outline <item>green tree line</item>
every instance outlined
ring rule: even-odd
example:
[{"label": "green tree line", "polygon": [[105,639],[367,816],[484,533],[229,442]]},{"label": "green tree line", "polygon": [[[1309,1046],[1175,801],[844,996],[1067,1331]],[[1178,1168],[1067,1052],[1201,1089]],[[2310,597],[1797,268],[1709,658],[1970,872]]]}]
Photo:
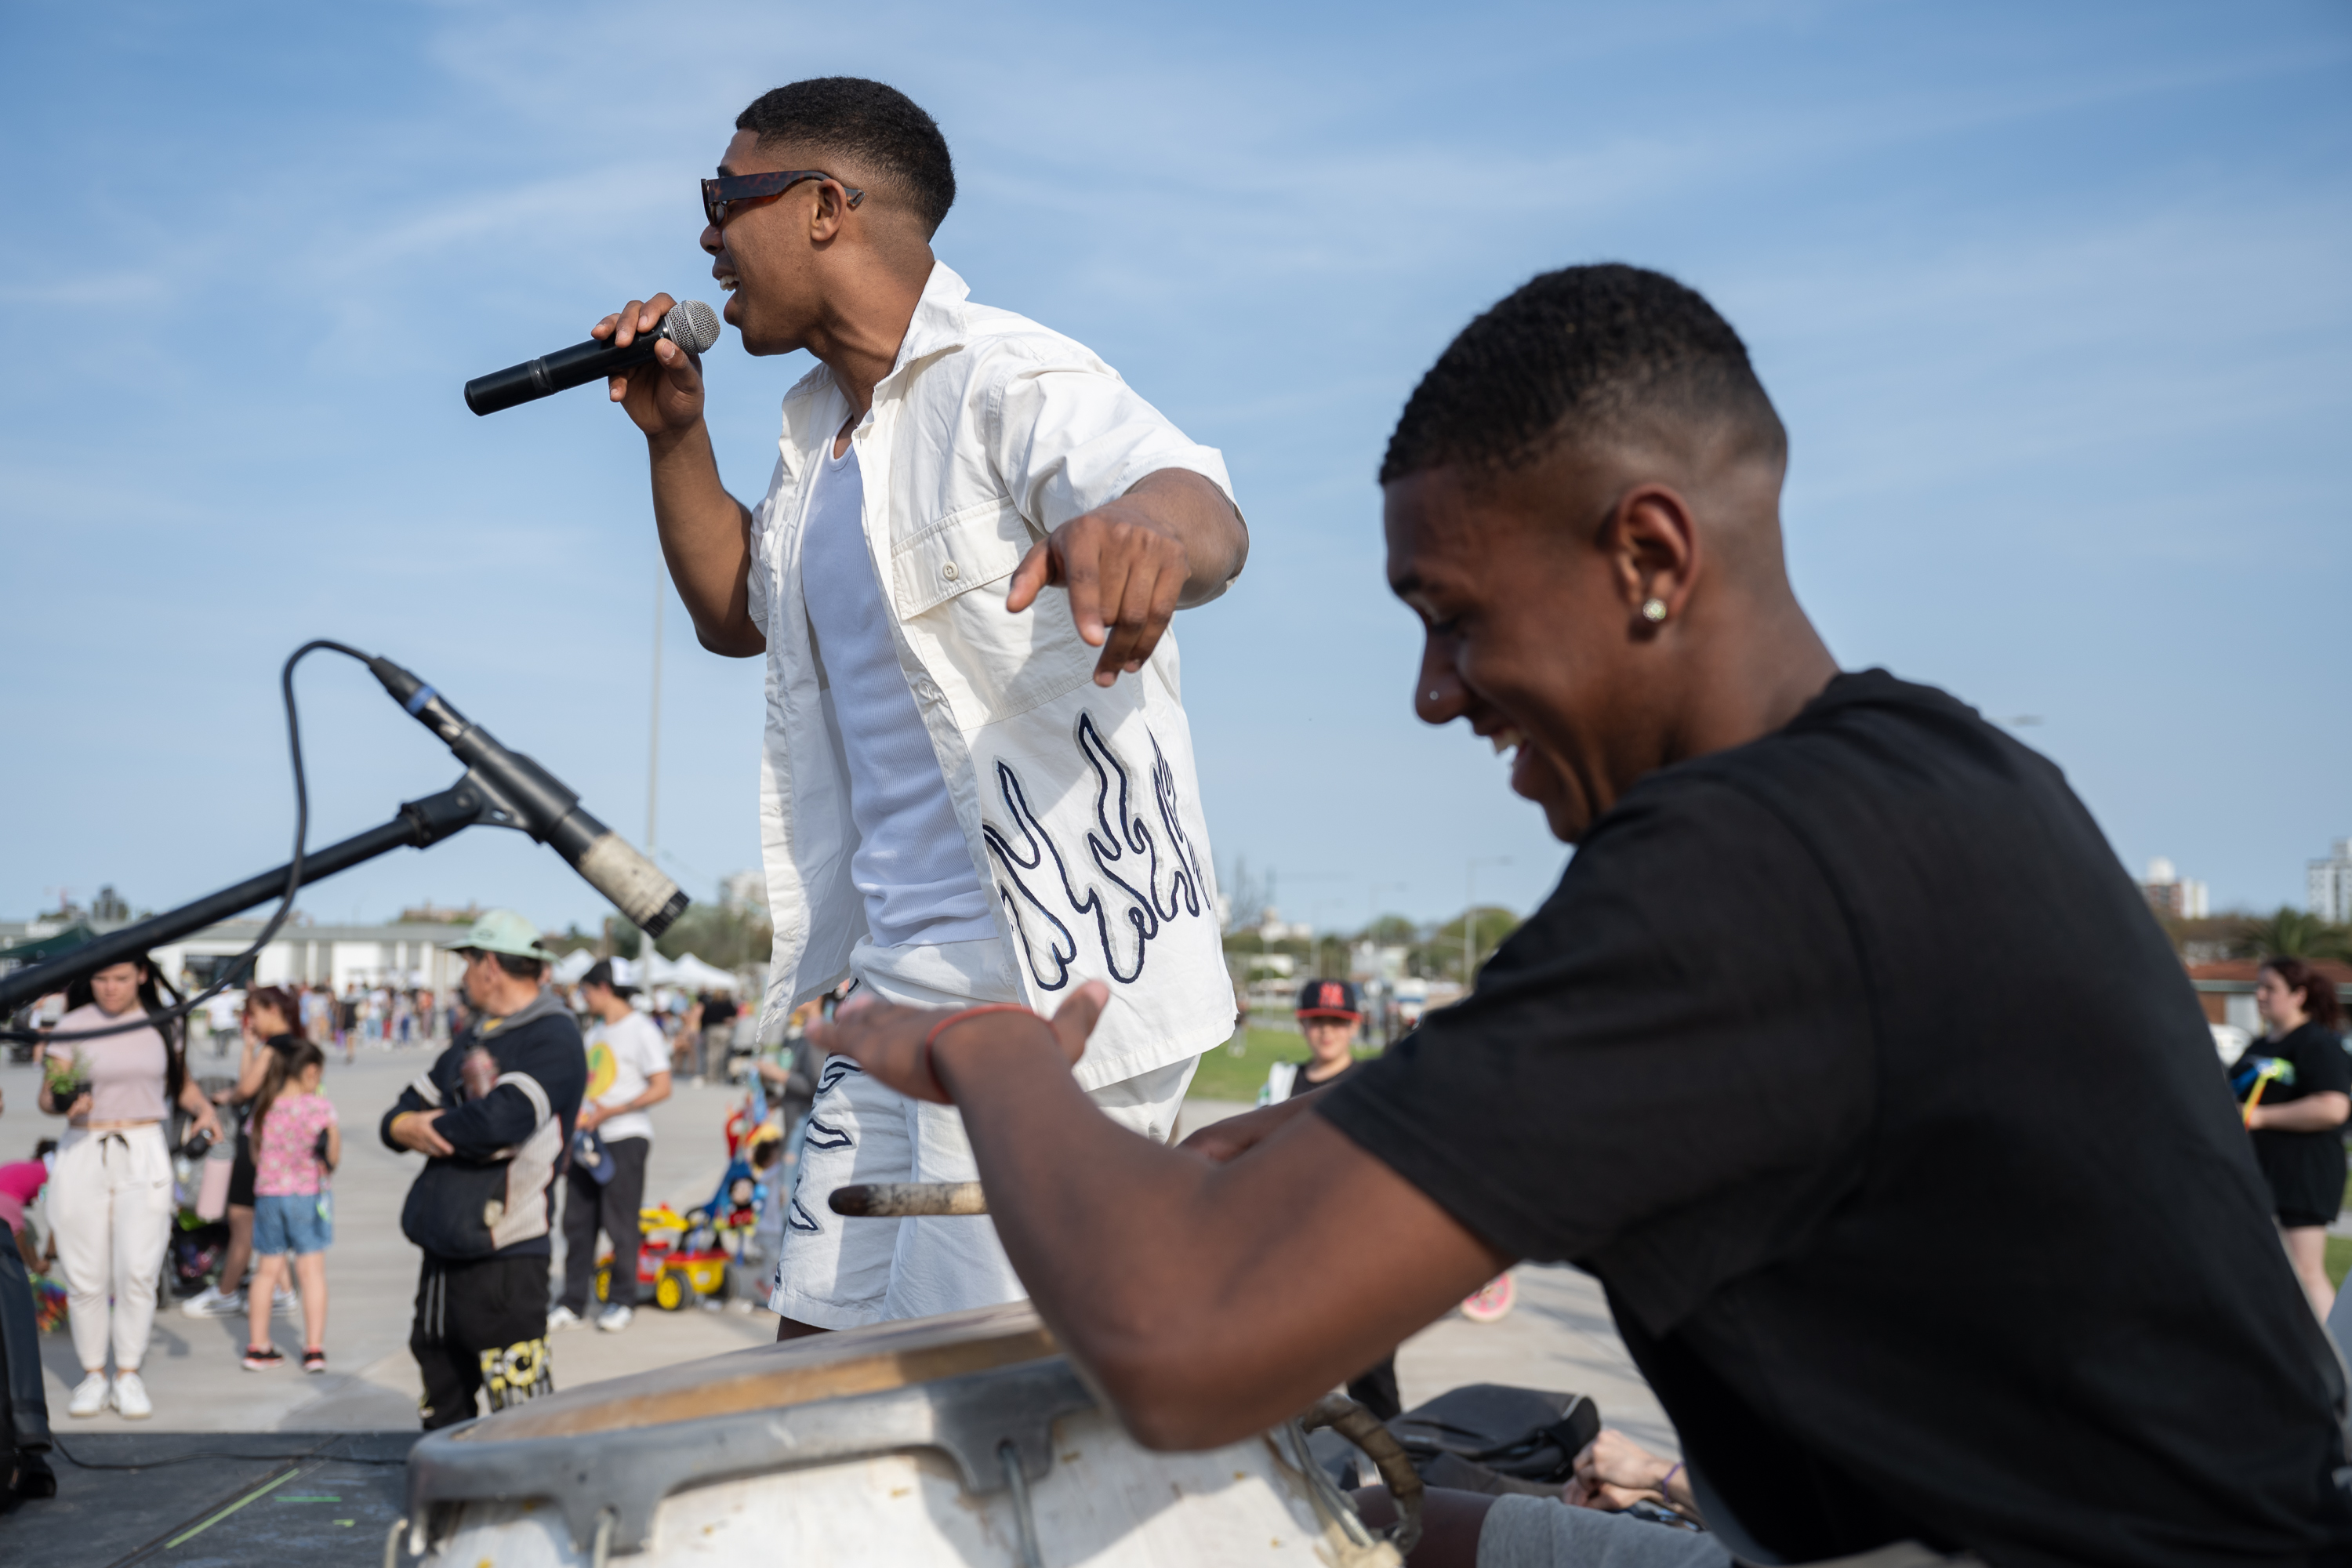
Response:
[{"label": "green tree line", "polygon": [[1346,977],[1353,946],[1367,941],[1378,946],[1405,948],[1405,974],[1423,979],[1464,981],[1467,956],[1472,975],[1522,922],[1519,916],[1504,906],[1477,906],[1442,923],[1421,924],[1397,913],[1384,914],[1358,931],[1320,932],[1312,938],[1288,938],[1267,942],[1255,927],[1228,932],[1223,944],[1228,957],[1245,965],[1252,957],[1264,954],[1288,954],[1299,977]]}]

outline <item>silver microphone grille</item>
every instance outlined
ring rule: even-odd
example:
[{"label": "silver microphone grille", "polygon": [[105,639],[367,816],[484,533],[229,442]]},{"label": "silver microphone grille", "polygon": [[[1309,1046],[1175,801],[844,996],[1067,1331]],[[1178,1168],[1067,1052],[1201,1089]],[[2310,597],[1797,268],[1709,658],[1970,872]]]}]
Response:
[{"label": "silver microphone grille", "polygon": [[675,303],[664,319],[660,334],[690,353],[698,354],[709,349],[721,336],[721,322],[716,312],[704,301],[689,300]]}]

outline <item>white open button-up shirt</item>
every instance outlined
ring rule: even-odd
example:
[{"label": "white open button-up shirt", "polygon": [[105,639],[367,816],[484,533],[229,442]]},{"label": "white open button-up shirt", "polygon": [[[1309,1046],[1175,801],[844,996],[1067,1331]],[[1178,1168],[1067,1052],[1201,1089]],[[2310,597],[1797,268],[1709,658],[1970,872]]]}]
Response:
[{"label": "white open button-up shirt", "polygon": [[[1027,1001],[1048,1013],[1081,981],[1105,979],[1113,996],[1076,1076],[1089,1089],[1196,1055],[1229,1037],[1235,1015],[1215,908],[1215,884],[1171,634],[1140,669],[1106,691],[1091,680],[1098,652],[1077,635],[1064,588],[1048,588],[1024,614],[1005,612],[1010,575],[1034,542],[1161,468],[1190,469],[1232,493],[1220,453],[1192,442],[1084,346],[1011,312],[970,304],[964,281],[935,264],[895,363],[852,435],[864,482],[863,525],[905,673]],[[856,845],[839,723],[813,650],[801,584],[802,542],[814,464],[850,414],[845,395],[821,364],[785,395],[778,468],[751,522],[749,605],[768,644],[761,809],[765,871],[775,936],[762,1030],[844,976],[866,921],[850,867]]]}]

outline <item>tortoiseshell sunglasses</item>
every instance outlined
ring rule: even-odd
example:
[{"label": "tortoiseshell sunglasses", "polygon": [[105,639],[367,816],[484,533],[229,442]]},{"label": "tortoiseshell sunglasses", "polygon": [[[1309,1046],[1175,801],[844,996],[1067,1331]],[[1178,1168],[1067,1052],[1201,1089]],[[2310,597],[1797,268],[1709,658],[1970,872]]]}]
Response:
[{"label": "tortoiseshell sunglasses", "polygon": [[[834,179],[828,172],[817,170],[768,172],[703,179],[700,183],[704,210],[711,226],[723,226],[731,206],[743,202],[779,195],[796,184],[809,179]],[[848,207],[855,208],[863,201],[864,190],[845,185]]]}]

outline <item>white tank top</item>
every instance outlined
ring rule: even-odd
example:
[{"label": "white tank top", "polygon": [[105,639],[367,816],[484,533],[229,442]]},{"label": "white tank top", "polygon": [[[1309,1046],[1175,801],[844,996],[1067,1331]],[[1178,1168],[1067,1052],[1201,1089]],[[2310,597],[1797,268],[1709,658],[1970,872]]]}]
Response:
[{"label": "white tank top", "polygon": [[863,484],[855,445],[839,458],[819,458],[802,547],[802,588],[819,661],[831,688],[850,781],[851,816],[860,838],[850,865],[874,942],[890,947],[993,939],[998,933],[930,740],[899,662],[889,614],[876,574],[862,523]]}]

